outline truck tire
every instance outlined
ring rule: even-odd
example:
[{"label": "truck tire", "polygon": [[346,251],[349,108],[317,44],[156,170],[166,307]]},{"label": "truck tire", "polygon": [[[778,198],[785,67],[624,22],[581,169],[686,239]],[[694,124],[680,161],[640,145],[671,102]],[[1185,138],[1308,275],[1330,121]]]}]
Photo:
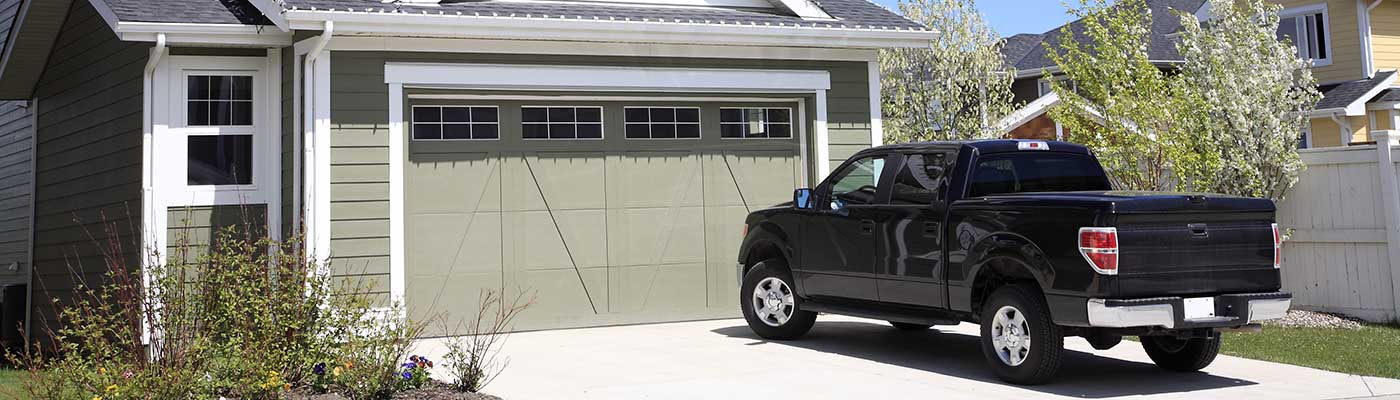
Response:
[{"label": "truck tire", "polygon": [[1156,365],[1167,370],[1182,372],[1195,372],[1211,364],[1218,354],[1221,344],[1221,336],[1217,335],[1208,339],[1203,338],[1181,339],[1170,336],[1144,336],[1140,337],[1143,348]]},{"label": "truck tire", "polygon": [[809,331],[815,323],[816,312],[801,310],[802,299],[796,295],[794,281],[785,263],[775,258],[759,262],[745,275],[740,292],[740,307],[749,326],[759,337],[771,340],[789,340],[798,338]]},{"label": "truck tire", "polygon": [[932,325],[921,324],[907,323],[901,322],[889,321],[890,325],[895,328],[902,331],[923,331],[928,329],[932,327]]},{"label": "truck tire", "polygon": [[1046,302],[1036,291],[1024,285],[1008,285],[996,290],[982,309],[981,324],[981,337],[983,353],[990,366],[999,378],[1010,383],[1024,385],[1035,385],[1044,383],[1055,377],[1061,363],[1063,343],[1063,332],[1051,319]]}]

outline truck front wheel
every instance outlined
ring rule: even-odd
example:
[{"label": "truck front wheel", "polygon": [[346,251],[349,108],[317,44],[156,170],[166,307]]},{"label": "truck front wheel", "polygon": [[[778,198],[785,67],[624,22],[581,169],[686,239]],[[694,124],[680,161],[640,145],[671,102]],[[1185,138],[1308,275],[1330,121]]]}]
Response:
[{"label": "truck front wheel", "polygon": [[996,290],[982,309],[981,324],[981,339],[984,356],[998,377],[1007,382],[1025,385],[1043,384],[1055,376],[1060,365],[1063,343],[1063,332],[1051,320],[1047,305],[1040,295],[1031,289],[1020,285],[1009,285]]},{"label": "truck front wheel", "polygon": [[1149,357],[1161,368],[1173,371],[1186,372],[1192,372],[1200,370],[1212,363],[1218,354],[1221,344],[1221,336],[1217,334],[1211,338],[1200,338],[1182,339],[1170,336],[1146,336],[1140,337],[1141,343]]},{"label": "truck front wheel", "polygon": [[769,259],[758,263],[745,275],[740,292],[740,307],[749,327],[762,338],[772,340],[787,340],[799,338],[813,327],[816,317],[816,312],[801,310],[801,298],[796,295],[792,276],[785,263],[776,259]]}]

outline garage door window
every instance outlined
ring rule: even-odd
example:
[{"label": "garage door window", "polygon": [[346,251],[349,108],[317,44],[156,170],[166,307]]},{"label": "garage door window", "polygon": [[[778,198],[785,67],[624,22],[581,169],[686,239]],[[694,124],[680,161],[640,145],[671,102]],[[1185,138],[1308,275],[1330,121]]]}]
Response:
[{"label": "garage door window", "polygon": [[559,107],[527,106],[522,108],[522,135],[525,140],[568,140],[573,139],[594,140],[603,138],[602,107]]},{"label": "garage door window", "polygon": [[700,139],[700,109],[693,107],[625,107],[626,137],[630,139]]},{"label": "garage door window", "polygon": [[494,106],[413,106],[413,140],[493,140],[499,138],[498,108]]},{"label": "garage door window", "polygon": [[792,110],[788,108],[721,108],[721,137],[728,139],[746,139],[791,138],[793,129],[792,124]]}]

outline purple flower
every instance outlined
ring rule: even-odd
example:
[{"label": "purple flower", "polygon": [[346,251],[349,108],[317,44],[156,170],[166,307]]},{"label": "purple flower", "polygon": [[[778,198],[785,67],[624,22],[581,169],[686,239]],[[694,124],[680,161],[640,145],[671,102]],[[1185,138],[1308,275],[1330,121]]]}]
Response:
[{"label": "purple flower", "polygon": [[404,380],[410,380],[412,377],[412,373],[408,371],[404,371],[401,375]]},{"label": "purple flower", "polygon": [[326,364],[323,362],[316,364],[313,368],[313,372],[317,375],[323,376],[326,372]]},{"label": "purple flower", "polygon": [[402,364],[400,366],[406,369],[411,369],[417,366],[415,365],[417,364],[410,362]]}]

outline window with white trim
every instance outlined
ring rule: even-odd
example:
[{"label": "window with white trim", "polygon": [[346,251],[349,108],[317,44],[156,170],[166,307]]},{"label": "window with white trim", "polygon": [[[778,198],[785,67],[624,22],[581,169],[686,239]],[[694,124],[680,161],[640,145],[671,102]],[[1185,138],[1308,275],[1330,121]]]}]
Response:
[{"label": "window with white trim", "polygon": [[626,135],[627,139],[697,139],[701,137],[700,126],[700,109],[696,107],[625,107],[624,112]]},{"label": "window with white trim", "polygon": [[253,76],[237,76],[189,75],[187,79],[187,126],[250,126],[253,122]]},{"label": "window with white trim", "polygon": [[412,117],[412,136],[414,140],[493,140],[499,138],[499,121],[498,108],[494,106],[413,106]]},{"label": "window with white trim", "polygon": [[1331,64],[1331,54],[1328,28],[1330,25],[1325,4],[1321,5],[1308,6],[1282,11],[1277,33],[1278,39],[1289,41],[1296,46],[1299,58],[1312,60],[1314,66],[1323,66]]},{"label": "window with white trim", "polygon": [[255,162],[254,113],[255,100],[254,79],[252,75],[193,72],[185,75],[184,126],[195,130],[184,136],[186,155],[185,184],[189,186],[233,186],[250,185],[254,183],[253,168]]},{"label": "window with white trim", "polygon": [[788,108],[720,108],[721,138],[729,139],[768,138],[791,138],[793,130],[792,109]]},{"label": "window with white trim", "polygon": [[521,108],[522,135],[525,140],[565,140],[572,139],[595,140],[603,138],[603,126],[602,107],[590,106],[579,107],[569,106],[562,107],[554,106],[526,106]]}]

